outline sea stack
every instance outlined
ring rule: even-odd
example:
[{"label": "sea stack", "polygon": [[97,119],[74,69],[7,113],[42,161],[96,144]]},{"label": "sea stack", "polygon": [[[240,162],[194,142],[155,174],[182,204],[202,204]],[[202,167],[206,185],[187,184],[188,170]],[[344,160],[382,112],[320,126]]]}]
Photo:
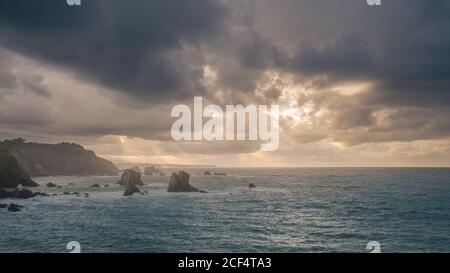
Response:
[{"label": "sea stack", "polygon": [[169,183],[168,192],[205,192],[194,187],[189,184],[189,180],[190,176],[187,172],[181,170],[177,173],[172,173]]},{"label": "sea stack", "polygon": [[141,173],[138,172],[132,169],[129,169],[124,171],[119,182],[120,185],[122,185],[126,186],[124,194],[124,196],[130,196],[134,194],[135,193],[140,193],[140,191],[138,187],[137,189],[137,185],[144,185],[144,184],[141,179]]},{"label": "sea stack", "polygon": [[134,194],[135,193],[140,193],[140,192],[139,188],[134,185],[130,184],[129,184],[127,185],[126,186],[125,191],[123,195],[126,196],[130,196]]},{"label": "sea stack", "polygon": [[124,186],[131,185],[144,185],[144,184],[141,179],[141,173],[136,171],[132,169],[128,169],[124,171],[119,182],[120,185],[126,185]]},{"label": "sea stack", "polygon": [[0,151],[0,188],[16,188],[20,185],[27,187],[35,187],[40,186],[33,181],[30,177],[19,165],[17,161],[14,156],[9,153],[5,151]]}]

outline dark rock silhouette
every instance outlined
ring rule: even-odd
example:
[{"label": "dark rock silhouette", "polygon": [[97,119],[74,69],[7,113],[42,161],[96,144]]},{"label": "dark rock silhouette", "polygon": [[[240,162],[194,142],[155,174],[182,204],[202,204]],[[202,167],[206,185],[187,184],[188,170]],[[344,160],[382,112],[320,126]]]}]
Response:
[{"label": "dark rock silhouette", "polygon": [[10,198],[9,197],[9,193],[5,190],[0,188],[0,199]]},{"label": "dark rock silhouette", "polygon": [[93,188],[98,188],[101,186],[98,184],[93,184],[93,185],[89,187]]},{"label": "dark rock silhouette", "polygon": [[56,196],[57,194],[50,195],[50,194],[38,192],[33,192],[30,190],[26,188],[20,187],[17,188],[4,190],[6,189],[0,189],[0,199],[4,199],[8,198],[13,199],[28,199],[36,197],[41,197]]},{"label": "dark rock silhouette", "polygon": [[217,176],[226,176],[227,174],[226,173],[222,173],[214,172],[214,175]]},{"label": "dark rock silhouette", "polygon": [[23,168],[21,168],[14,156],[8,152],[4,151],[0,151],[0,188],[15,188],[20,185],[28,187],[35,187],[40,186],[34,182]]},{"label": "dark rock silhouette", "polygon": [[10,192],[9,194],[9,198],[18,199],[27,199],[32,198],[36,196],[33,192],[27,189],[23,188],[22,189],[16,188],[16,189]]},{"label": "dark rock silhouette", "polygon": [[139,189],[135,185],[131,184],[127,184],[125,190],[124,194],[122,195],[126,196],[130,196],[134,194],[135,193],[141,193]]},{"label": "dark rock silhouette", "polygon": [[256,188],[256,185],[252,183],[251,183],[247,186],[251,189],[252,188]]},{"label": "dark rock silhouette", "polygon": [[50,196],[50,195],[46,193],[37,192],[33,194],[35,195],[33,196],[39,196],[46,197]]},{"label": "dark rock silhouette", "polygon": [[77,175],[118,175],[119,170],[112,162],[96,156],[94,152],[86,149],[79,145],[72,143],[49,144],[29,143],[22,139],[17,139],[13,140],[6,140],[0,143],[0,150],[5,150],[15,157],[22,169],[31,176]]},{"label": "dark rock silhouette", "polygon": [[6,208],[9,206],[6,204],[0,204],[0,208]]},{"label": "dark rock silhouette", "polygon": [[200,192],[200,190],[190,185],[189,182],[190,175],[186,172],[182,170],[177,173],[172,173],[170,179],[168,188],[168,192]]},{"label": "dark rock silhouette", "polygon": [[149,166],[151,167],[145,167],[144,171],[144,175],[153,175],[153,173],[159,173],[160,171],[160,169],[159,168],[154,166]]},{"label": "dark rock silhouette", "polygon": [[124,171],[120,179],[119,183],[120,185],[124,185],[126,186],[130,184],[131,185],[144,185],[144,184],[141,179],[141,173],[138,172],[132,169],[128,169]]},{"label": "dark rock silhouette", "polygon": [[52,188],[57,187],[57,185],[53,183],[50,182],[50,183],[45,184],[48,186],[46,187]]},{"label": "dark rock silhouette", "polygon": [[139,166],[135,166],[129,169],[133,170],[137,172],[140,173],[141,173],[141,170]]},{"label": "dark rock silhouette", "polygon": [[17,212],[22,211],[20,210],[24,207],[16,204],[11,203],[8,208],[8,211],[15,212]]},{"label": "dark rock silhouette", "polygon": [[209,171],[206,171],[202,174],[205,176],[209,176],[213,174]]},{"label": "dark rock silhouette", "polygon": [[144,184],[141,179],[141,173],[133,169],[129,169],[124,171],[119,182],[120,185],[124,185],[125,189],[124,196],[130,196],[134,194],[135,193],[140,193],[140,191],[137,185],[144,185]]}]

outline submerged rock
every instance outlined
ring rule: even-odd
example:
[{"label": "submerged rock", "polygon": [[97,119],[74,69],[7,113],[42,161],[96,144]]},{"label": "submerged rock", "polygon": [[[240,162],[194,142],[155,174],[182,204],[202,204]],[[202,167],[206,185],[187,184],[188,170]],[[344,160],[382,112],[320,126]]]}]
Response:
[{"label": "submerged rock", "polygon": [[16,204],[11,203],[8,207],[8,211],[14,212],[18,212],[22,210],[21,209],[24,207]]},{"label": "submerged rock", "polygon": [[33,181],[30,177],[20,166],[17,161],[15,157],[9,153],[5,151],[0,151],[0,188],[15,188],[20,185],[28,187],[36,187],[40,185]]},{"label": "submerged rock", "polygon": [[35,193],[34,193],[30,190],[23,188],[22,189],[16,188],[15,190],[10,192],[9,194],[9,198],[18,199],[27,199],[32,198],[36,196]]},{"label": "submerged rock", "polygon": [[252,188],[256,188],[256,185],[252,183],[251,183],[247,186],[251,189]]},{"label": "submerged rock", "polygon": [[214,172],[214,175],[217,176],[226,176],[227,174],[226,173],[222,173]]},{"label": "submerged rock", "polygon": [[180,171],[177,173],[172,173],[170,179],[168,188],[168,192],[200,192],[200,190],[190,185],[189,182],[190,175],[186,172],[184,171]]},{"label": "submerged rock", "polygon": [[46,186],[50,188],[54,188],[58,186],[57,185],[53,183],[49,182],[51,183],[47,183]]},{"label": "submerged rock", "polygon": [[132,169],[128,169],[124,171],[120,179],[119,184],[127,186],[128,185],[144,185],[144,184],[141,179],[141,173],[138,172]]},{"label": "submerged rock", "polygon": [[99,184],[95,184],[90,187],[92,188],[98,188],[101,186]]},{"label": "submerged rock", "polygon": [[0,208],[6,208],[9,206],[6,204],[0,204]]}]

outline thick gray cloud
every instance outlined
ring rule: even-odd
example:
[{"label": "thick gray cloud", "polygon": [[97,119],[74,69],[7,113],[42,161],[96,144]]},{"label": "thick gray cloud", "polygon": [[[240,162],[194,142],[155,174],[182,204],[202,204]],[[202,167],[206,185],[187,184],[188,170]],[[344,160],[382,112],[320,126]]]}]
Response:
[{"label": "thick gray cloud", "polygon": [[156,100],[160,97],[181,97],[192,92],[203,92],[199,80],[202,75],[200,67],[184,61],[182,50],[183,46],[198,46],[206,39],[221,31],[223,21],[226,16],[226,10],[216,1],[201,0],[185,1],[166,0],[136,1],[108,0],[84,1],[81,7],[69,7],[64,1],[58,0],[40,1],[26,0],[0,1],[0,45],[35,58],[62,66],[77,72],[82,77],[134,96],[151,98]]},{"label": "thick gray cloud", "polygon": [[[295,151],[297,143],[317,144],[330,149],[324,142],[345,144],[349,146],[384,143],[445,140],[449,138],[450,73],[450,2],[443,0],[406,0],[384,1],[381,7],[369,7],[364,0],[245,0],[241,1],[201,0],[184,1],[168,0],[131,1],[115,0],[84,0],[82,7],[68,7],[63,0],[36,1],[32,0],[0,1],[0,47],[8,50],[0,52],[0,122],[4,136],[24,135],[43,139],[51,135],[64,136],[68,142],[72,138],[96,139],[105,135],[138,137],[149,140],[170,141],[170,107],[178,103],[191,103],[194,95],[204,95],[208,101],[220,104],[294,102],[299,106],[297,118],[292,116],[282,119],[282,144]],[[253,144],[245,143],[232,146],[202,144],[184,144],[186,153],[250,153],[256,149]],[[34,64],[18,63],[9,52],[23,57]],[[345,93],[347,86],[353,86],[351,92]]]},{"label": "thick gray cloud", "polygon": [[[243,53],[242,63],[250,68],[265,69],[269,67],[286,70],[304,76],[325,76],[329,85],[341,81],[372,80],[377,82],[376,88],[367,97],[367,104],[430,106],[435,105],[450,105],[450,16],[450,3],[444,0],[424,1],[399,0],[386,2],[380,7],[370,7],[363,1],[316,1],[308,0],[296,1],[286,0],[281,3],[272,1],[258,1],[257,5],[261,15],[255,22],[260,25],[260,30],[272,38],[273,46],[266,43],[251,44]],[[286,33],[290,34],[290,39],[286,39]]]}]

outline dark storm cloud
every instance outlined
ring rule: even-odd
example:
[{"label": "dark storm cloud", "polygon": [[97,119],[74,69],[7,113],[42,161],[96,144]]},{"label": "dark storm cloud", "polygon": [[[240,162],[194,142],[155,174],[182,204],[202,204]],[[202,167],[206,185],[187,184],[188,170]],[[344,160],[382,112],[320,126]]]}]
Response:
[{"label": "dark storm cloud", "polygon": [[300,45],[295,54],[289,62],[286,68],[292,71],[301,73],[307,75],[319,75],[323,74],[330,75],[337,78],[344,78],[348,77],[352,79],[356,79],[360,77],[367,77],[373,67],[373,60],[370,51],[364,43],[359,35],[354,33],[339,37],[335,42],[322,48],[306,44]]},{"label": "dark storm cloud", "polygon": [[203,0],[184,1],[168,0],[135,1],[109,0],[83,1],[81,7],[69,7],[63,0],[36,1],[32,0],[0,1],[0,45],[7,48],[35,58],[67,68],[78,73],[85,79],[93,80],[111,88],[136,96],[147,96],[153,98],[160,96],[182,97],[188,93],[202,91],[198,81],[202,74],[198,67],[183,60],[181,49],[184,45],[196,46],[209,37],[220,31],[222,23],[227,11],[215,1]]},{"label": "dark storm cloud", "polygon": [[[414,106],[450,105],[450,2],[445,0],[422,1],[418,0],[408,0],[386,1],[381,7],[370,7],[363,1],[348,0],[344,1],[305,0],[297,1],[258,1],[259,9],[262,14],[258,22],[263,27],[259,30],[272,37],[271,44],[269,39],[249,45],[241,53],[242,64],[251,69],[280,69],[302,76],[323,76],[327,78],[317,83],[331,85],[336,82],[366,80],[371,80],[377,83],[376,89],[367,96],[367,104]],[[290,35],[290,50],[280,49],[287,46],[280,39],[287,41],[286,32]]]},{"label": "dark storm cloud", "polygon": [[[352,145],[370,142],[405,141],[444,138],[450,135],[448,118],[450,101],[450,0],[406,0],[384,1],[381,7],[369,7],[364,0],[253,0],[232,1],[196,0],[150,0],[146,1],[104,0],[83,1],[82,7],[68,7],[64,0],[0,0],[0,47],[40,61],[47,72],[61,67],[75,73],[77,82],[62,92],[59,85],[48,92],[45,79],[36,71],[13,73],[14,62],[0,53],[0,100],[3,93],[19,93],[9,97],[8,103],[1,101],[0,122],[17,130],[17,124],[38,125],[28,130],[45,134],[88,135],[127,135],[151,139],[168,140],[170,99],[179,102],[191,101],[193,94],[208,96],[209,100],[220,104],[253,103],[263,104],[276,103],[290,85],[271,83],[266,79],[275,73],[286,77],[294,83],[304,83],[313,94],[298,94],[299,105],[314,109],[307,116],[315,130],[297,133],[303,143],[330,139]],[[336,95],[335,86],[368,81],[370,88],[356,95]],[[78,83],[87,84],[94,89],[100,84],[107,87],[98,97],[69,96],[79,91]],[[136,109],[134,102],[156,102],[151,107],[166,106],[164,110],[143,114],[146,109]],[[203,85],[203,69],[205,65],[211,68],[214,80],[211,86]],[[115,100],[109,89],[131,96],[132,100]],[[380,119],[382,110],[393,111]],[[287,123],[285,134],[294,134]],[[39,103],[32,103],[28,92],[33,92],[33,98]],[[85,107],[72,106],[70,99]],[[119,108],[106,102],[112,98]],[[42,122],[49,122],[49,128],[42,126]],[[59,112],[58,118],[54,114],[55,107]],[[36,117],[43,117],[40,124]]]}]

